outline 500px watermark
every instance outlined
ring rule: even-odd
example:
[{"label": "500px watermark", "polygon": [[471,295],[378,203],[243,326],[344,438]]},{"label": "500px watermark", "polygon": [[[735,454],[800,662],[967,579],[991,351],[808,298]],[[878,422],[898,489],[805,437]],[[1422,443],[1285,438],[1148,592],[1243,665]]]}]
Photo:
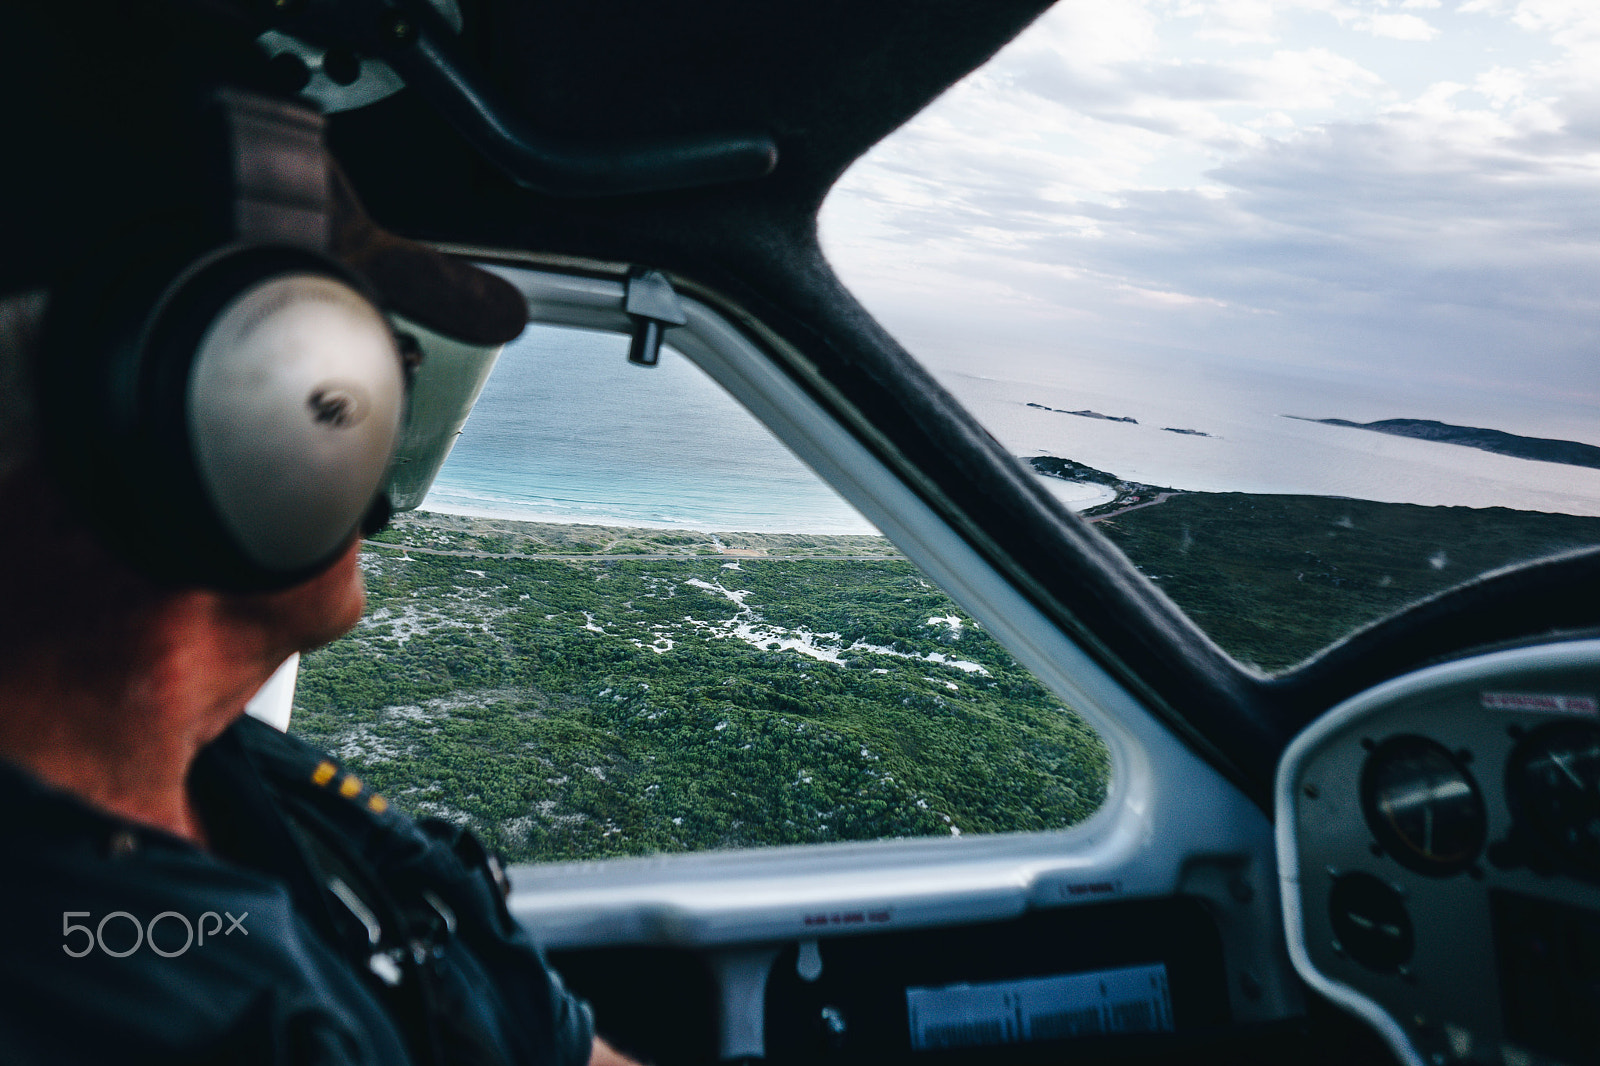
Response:
[{"label": "500px watermark", "polygon": [[[130,956],[145,946],[161,957],[174,958],[183,955],[192,947],[203,946],[207,937],[228,936],[236,932],[249,936],[243,923],[248,911],[235,918],[230,912],[204,911],[195,922],[179,912],[168,910],[159,913],[143,924],[130,912],[118,910],[105,914],[94,926],[73,922],[77,918],[93,918],[90,911],[63,911],[63,952],[72,957],[81,959],[97,949],[109,956],[119,958]],[[118,920],[112,927],[114,934],[131,925],[132,946],[108,946],[105,937],[108,924]],[[165,922],[162,939],[166,946],[157,943],[156,931]],[[126,945],[125,936],[113,936],[118,945]],[[81,934],[80,948],[71,942],[76,934]],[[180,928],[183,938],[181,946],[175,946]],[[224,928],[224,916],[228,924]]]}]

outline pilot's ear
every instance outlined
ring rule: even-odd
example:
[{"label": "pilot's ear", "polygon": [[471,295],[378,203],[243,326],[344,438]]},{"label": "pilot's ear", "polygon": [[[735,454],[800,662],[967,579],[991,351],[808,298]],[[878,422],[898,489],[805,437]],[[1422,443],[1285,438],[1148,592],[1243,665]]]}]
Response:
[{"label": "pilot's ear", "polygon": [[516,338],[526,325],[527,315],[524,298],[508,281],[468,263],[382,229],[367,215],[348,178],[335,162],[332,168],[334,229],[331,250],[336,257],[365,277],[380,297],[387,310],[465,345],[494,348]]}]

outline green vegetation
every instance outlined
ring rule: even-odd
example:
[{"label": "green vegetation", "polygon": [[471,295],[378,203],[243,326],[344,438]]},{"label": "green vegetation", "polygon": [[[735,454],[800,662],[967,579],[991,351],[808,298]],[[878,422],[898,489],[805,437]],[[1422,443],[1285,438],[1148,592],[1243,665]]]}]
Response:
[{"label": "green vegetation", "polygon": [[396,516],[392,526],[372,538],[376,543],[439,551],[534,555],[651,555],[692,556],[726,554],[738,557],[854,557],[902,558],[881,535],[825,536],[809,534],[705,533],[687,530],[665,530],[518,521],[413,511]]},{"label": "green vegetation", "polygon": [[1326,497],[1224,493],[1184,493],[1157,505],[1128,510],[1095,525],[1223,647],[1240,659],[1270,671],[1288,667],[1359,628],[1433,594],[1498,568],[1600,543],[1600,518],[1518,511],[1502,508],[1431,507]]},{"label": "green vegetation", "polygon": [[[1093,733],[881,538],[702,533],[528,523],[423,514],[405,516],[362,556],[371,591],[369,615],[351,636],[305,658],[294,717],[296,731],[333,752],[403,808],[468,823],[515,860],[584,858],[711,848],[1060,828],[1087,817],[1105,797],[1108,754]],[[1600,542],[1600,519],[1495,509],[1425,507],[1320,497],[1186,493],[1099,519],[1097,527],[1233,655],[1268,670],[1287,667],[1362,626],[1438,591],[1502,566]]]},{"label": "green vegetation", "polygon": [[443,527],[425,515],[385,536],[389,543],[422,543],[439,551],[500,551],[509,537],[522,554],[573,554],[573,544],[651,543],[651,553],[679,549],[682,558],[500,559],[376,548],[362,555],[371,594],[368,616],[352,635],[305,658],[297,698],[294,730],[335,754],[404,809],[466,822],[515,860],[583,858],[693,849],[1065,827],[1095,811],[1105,793],[1108,757],[1097,736],[880,538],[718,536],[743,551],[791,551],[804,559],[687,555],[712,540],[697,534],[465,521]]}]

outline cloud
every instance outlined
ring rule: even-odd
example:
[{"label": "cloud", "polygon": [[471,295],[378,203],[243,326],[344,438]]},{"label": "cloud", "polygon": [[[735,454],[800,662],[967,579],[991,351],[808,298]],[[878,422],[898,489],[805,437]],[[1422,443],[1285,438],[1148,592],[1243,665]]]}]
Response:
[{"label": "cloud", "polygon": [[1266,0],[1214,0],[1208,3],[1195,2],[1184,5],[1177,13],[1180,17],[1197,19],[1195,34],[1198,39],[1234,44],[1271,43],[1277,40],[1277,17],[1281,6]]},{"label": "cloud", "polygon": [[1375,36],[1397,40],[1420,41],[1430,41],[1439,36],[1439,30],[1422,18],[1408,14],[1374,14],[1358,19],[1355,24],[1358,28]]},{"label": "cloud", "polygon": [[1226,62],[1188,61],[1129,61],[1087,70],[1056,57],[1044,57],[1017,68],[1014,85],[1056,105],[1070,106],[1112,121],[1138,107],[1180,107],[1191,104],[1269,104],[1281,108],[1328,107],[1339,97],[1350,95],[1369,97],[1383,92],[1384,80],[1357,62],[1326,49],[1317,47],[1301,50],[1278,49],[1265,57]]},{"label": "cloud", "polygon": [[1459,13],[1483,15],[1504,19],[1526,33],[1544,36],[1573,59],[1593,61],[1600,53],[1600,8],[1590,0],[1466,0],[1458,9]]},{"label": "cloud", "polygon": [[1381,307],[1390,319],[1423,306],[1491,311],[1537,319],[1600,311],[1593,279],[1600,276],[1600,225],[1584,207],[1596,190],[1596,175],[1564,166],[1545,167],[1486,147],[1468,154],[1449,135],[1401,117],[1386,122],[1332,125],[1288,143],[1273,142],[1210,175],[1227,191],[1220,199],[1186,191],[1155,190],[1130,194],[1116,206],[1089,209],[1105,235],[1086,248],[1081,242],[1040,235],[1041,254],[1053,255],[1076,243],[1074,253],[1156,285],[1258,310],[1336,314],[1356,306]]},{"label": "cloud", "polygon": [[[1600,67],[1578,61],[1600,26],[1588,3],[1484,1],[1461,17],[1537,27],[1552,49],[1522,58],[1454,63],[1409,99],[1385,81],[1359,47],[1394,10],[1334,3],[1128,4],[1099,25],[1085,4],[1046,28],[1056,43],[1022,49],[947,98],[848,176],[824,215],[826,246],[845,277],[903,335],[938,338],[962,320],[978,338],[1030,323],[1108,345],[1153,345],[1369,373],[1455,375],[1483,386],[1596,393],[1593,356],[1600,340]],[[1204,25],[1275,33],[1273,44],[1193,45]],[[1293,38],[1291,17],[1331,21],[1344,35],[1319,44]],[[1390,37],[1410,32],[1422,52],[1439,46],[1409,23],[1389,22]],[[1093,45],[1080,55],[1053,50],[1080,31]],[[1174,26],[1190,34],[1173,47]]]},{"label": "cloud", "polygon": [[1391,96],[1382,77],[1348,57],[1339,55],[1326,48],[1317,47],[1303,50],[1277,50],[1266,60],[1245,60],[1238,66],[1254,76],[1260,89],[1256,102],[1279,108],[1301,109],[1331,107],[1340,97],[1383,98]]},{"label": "cloud", "polygon": [[[1417,15],[1391,12],[1388,0],[1346,2],[1340,0],[1191,0],[1172,7],[1169,12],[1172,17],[1195,20],[1195,38],[1234,45],[1277,43],[1286,34],[1286,26],[1298,15],[1320,15],[1333,19],[1336,23],[1373,36],[1400,40],[1429,41],[1440,35],[1438,29]],[[1411,10],[1440,8],[1440,0],[1404,0],[1400,7]],[[1557,3],[1561,0],[1541,0],[1546,3]]]}]

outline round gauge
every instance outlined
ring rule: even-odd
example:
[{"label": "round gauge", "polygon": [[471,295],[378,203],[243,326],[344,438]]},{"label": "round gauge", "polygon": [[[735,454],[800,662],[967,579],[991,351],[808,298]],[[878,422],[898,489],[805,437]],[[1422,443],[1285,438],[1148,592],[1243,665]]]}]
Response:
[{"label": "round gauge", "polygon": [[1549,723],[1528,733],[1513,751],[1508,763],[1506,783],[1508,799],[1523,839],[1574,874],[1589,879],[1600,878],[1600,725],[1586,720]]},{"label": "round gauge", "polygon": [[1457,757],[1437,742],[1416,735],[1401,735],[1386,740],[1372,749],[1362,770],[1361,795],[1365,817],[1380,846],[1401,865],[1428,876],[1446,877],[1467,868],[1476,858],[1487,837],[1487,810],[1478,786]]},{"label": "round gauge", "polygon": [[1337,940],[1336,948],[1366,968],[1381,973],[1394,973],[1411,960],[1414,948],[1413,927],[1402,898],[1396,890],[1368,873],[1355,872],[1338,876],[1333,882],[1329,898],[1330,921]]}]

